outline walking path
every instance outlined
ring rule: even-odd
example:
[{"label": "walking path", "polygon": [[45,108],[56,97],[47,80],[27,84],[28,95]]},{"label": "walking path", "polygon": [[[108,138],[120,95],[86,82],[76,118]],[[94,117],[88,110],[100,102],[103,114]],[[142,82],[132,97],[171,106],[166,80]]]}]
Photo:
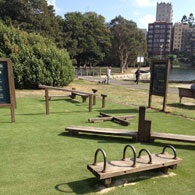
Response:
[{"label": "walking path", "polygon": [[[138,85],[133,82],[135,81],[128,79],[127,80],[125,75],[125,79],[120,79],[122,78],[118,79],[114,78],[110,79],[110,84],[112,85],[119,86],[123,86],[128,88],[141,89],[149,90],[149,83],[144,83],[140,82]],[[192,84],[187,84],[177,83],[179,84],[175,84],[174,87],[168,87],[168,93],[176,93],[177,95],[178,91],[178,87],[181,87],[190,88],[190,85]],[[99,76],[79,76],[80,79],[96,82],[100,81],[100,78]],[[104,77],[102,77],[101,80],[103,80]]]}]

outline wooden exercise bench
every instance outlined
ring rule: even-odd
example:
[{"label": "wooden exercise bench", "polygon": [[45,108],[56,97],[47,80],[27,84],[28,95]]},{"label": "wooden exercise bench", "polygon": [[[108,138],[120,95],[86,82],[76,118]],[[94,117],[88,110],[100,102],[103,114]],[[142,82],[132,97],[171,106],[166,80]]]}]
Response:
[{"label": "wooden exercise bench", "polygon": [[[124,147],[123,151],[123,155],[121,160],[107,161],[107,159],[106,154],[104,150],[100,148],[96,150],[94,157],[94,162],[91,164],[87,164],[87,169],[93,173],[99,180],[103,182],[106,187],[108,187],[111,185],[111,181],[113,177],[115,177],[133,173],[141,172],[151,170],[159,170],[167,175],[169,167],[171,169],[176,169],[177,165],[182,162],[182,159],[177,157],[175,148],[174,147],[170,145],[166,145],[163,149],[161,153],[157,154],[151,154],[149,150],[145,149],[141,149],[138,154],[138,156],[136,156],[136,152],[134,147],[129,144]],[[127,147],[131,149],[133,153],[133,158],[126,158],[126,153]],[[99,152],[101,152],[103,156],[103,162],[97,162],[97,156]],[[175,155],[171,155],[166,152],[165,153],[166,148],[171,148],[174,154]],[[147,155],[143,156],[142,155],[143,151],[147,153]]]},{"label": "wooden exercise bench", "polygon": [[195,90],[187,88],[178,88],[179,92],[180,104],[183,97],[190,98],[194,98],[195,100]]},{"label": "wooden exercise bench", "polygon": [[94,94],[93,93],[89,93],[77,91],[73,88],[74,89],[69,89],[56,87],[43,85],[39,85],[39,88],[41,88],[45,90],[45,100],[46,110],[46,114],[49,114],[49,101],[51,98],[51,96],[49,96],[49,91],[51,90],[55,90],[59,91],[68,92],[70,93],[69,97],[75,98],[76,95],[78,95],[82,96],[83,100],[83,102],[85,102],[88,96],[89,98],[89,112],[91,112],[92,111],[93,99]]}]

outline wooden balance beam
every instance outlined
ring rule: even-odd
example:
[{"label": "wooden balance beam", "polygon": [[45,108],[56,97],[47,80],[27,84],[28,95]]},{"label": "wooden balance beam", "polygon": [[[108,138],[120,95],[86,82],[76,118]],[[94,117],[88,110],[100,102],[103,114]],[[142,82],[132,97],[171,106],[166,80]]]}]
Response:
[{"label": "wooden balance beam", "polygon": [[195,136],[190,135],[174,134],[167,133],[151,132],[151,121],[145,119],[145,107],[141,107],[140,106],[139,111],[138,130],[131,130],[133,131],[128,130],[118,129],[90,127],[82,126],[74,126],[66,127],[65,130],[69,132],[72,135],[77,134],[80,132],[84,133],[101,134],[116,135],[116,136],[120,135],[130,137],[132,137],[134,141],[140,142],[144,142],[148,143],[152,142],[156,139],[169,140],[175,141],[186,142],[195,143]]},{"label": "wooden balance beam", "polygon": [[78,132],[84,133],[95,134],[93,133],[98,134],[110,135],[121,136],[125,136],[132,137],[134,140],[137,136],[137,132],[135,131],[123,130],[119,129],[105,128],[92,127],[80,126],[70,126],[65,128],[65,131],[67,131],[71,134],[69,135],[74,135],[80,133]]},{"label": "wooden balance beam", "polygon": [[[108,187],[111,185],[111,181],[113,177],[115,177],[128,174],[140,172],[157,169],[164,173],[168,174],[168,169],[176,169],[177,165],[182,162],[182,159],[177,157],[175,148],[174,147],[170,145],[166,145],[163,149],[161,153],[157,154],[152,154],[146,149],[141,149],[138,154],[138,156],[136,156],[136,152],[134,147],[133,146],[128,144],[124,148],[123,152],[123,156],[121,160],[107,161],[107,159],[105,151],[100,148],[96,150],[94,157],[94,162],[91,164],[87,164],[87,169],[93,173],[99,180],[103,182],[106,187]],[[130,148],[133,152],[133,158],[126,158],[126,152],[127,148]],[[100,151],[103,155],[103,157],[104,161],[98,163],[97,160],[97,156]],[[174,154],[175,155],[171,155],[166,152],[165,151],[166,148],[171,148]],[[148,153],[144,156],[140,155],[144,152]]]}]

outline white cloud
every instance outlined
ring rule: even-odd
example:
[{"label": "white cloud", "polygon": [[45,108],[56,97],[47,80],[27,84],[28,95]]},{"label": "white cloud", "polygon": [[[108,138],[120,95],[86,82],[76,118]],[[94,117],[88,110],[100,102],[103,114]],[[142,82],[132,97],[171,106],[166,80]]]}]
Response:
[{"label": "white cloud", "polygon": [[155,20],[155,16],[151,15],[146,15],[143,17],[138,19],[138,20],[140,24],[141,25],[137,25],[142,28],[146,28],[147,29],[148,28],[148,24],[151,23],[153,23]]},{"label": "white cloud", "polygon": [[56,0],[47,0],[48,4],[51,5],[55,6],[56,4]]},{"label": "white cloud", "polygon": [[55,12],[60,13],[61,11],[61,10],[56,4],[56,0],[47,0],[48,5],[53,5],[54,7]]}]

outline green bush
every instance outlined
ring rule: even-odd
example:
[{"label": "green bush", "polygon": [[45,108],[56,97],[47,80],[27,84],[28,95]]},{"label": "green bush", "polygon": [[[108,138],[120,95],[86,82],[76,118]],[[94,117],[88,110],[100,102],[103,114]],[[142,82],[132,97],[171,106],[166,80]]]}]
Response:
[{"label": "green bush", "polygon": [[58,49],[52,41],[39,35],[34,34],[30,34],[19,30],[12,27],[8,27],[4,25],[0,21],[0,53],[1,57],[6,57],[11,59],[13,63],[13,68],[16,88],[37,88],[38,84],[50,85],[55,86],[65,86],[69,84],[74,78],[74,69],[68,53],[66,50]]}]

